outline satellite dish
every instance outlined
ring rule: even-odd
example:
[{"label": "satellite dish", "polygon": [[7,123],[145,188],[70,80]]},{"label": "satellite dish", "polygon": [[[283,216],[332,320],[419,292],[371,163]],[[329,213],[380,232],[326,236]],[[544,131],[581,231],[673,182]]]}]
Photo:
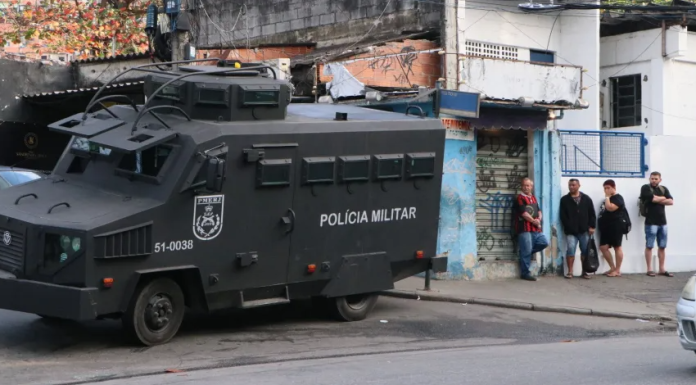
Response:
[{"label": "satellite dish", "polygon": [[561,9],[565,8],[564,5],[555,4],[554,5],[552,1],[550,4],[542,4],[530,2],[526,3],[518,4],[518,8],[527,11],[547,11],[552,10]]}]

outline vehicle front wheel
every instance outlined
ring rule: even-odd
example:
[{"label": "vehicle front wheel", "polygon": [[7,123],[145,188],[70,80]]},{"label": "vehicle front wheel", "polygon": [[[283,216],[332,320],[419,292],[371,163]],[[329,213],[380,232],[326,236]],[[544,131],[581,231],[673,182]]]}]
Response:
[{"label": "vehicle front wheel", "polygon": [[378,294],[372,293],[367,293],[334,298],[329,299],[330,309],[336,319],[343,321],[357,321],[364,320],[376,304],[378,298]]},{"label": "vehicle front wheel", "polygon": [[157,278],[147,283],[136,292],[129,305],[128,309],[122,317],[123,326],[130,336],[136,339],[146,346],[151,346],[164,344],[170,341],[178,331],[182,323],[185,312],[185,302],[183,293],[179,285],[174,281],[168,278]]}]

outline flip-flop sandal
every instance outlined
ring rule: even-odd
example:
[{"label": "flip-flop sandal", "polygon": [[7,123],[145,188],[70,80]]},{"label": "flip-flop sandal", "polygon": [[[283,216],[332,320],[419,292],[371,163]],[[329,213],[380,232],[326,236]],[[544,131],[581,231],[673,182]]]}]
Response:
[{"label": "flip-flop sandal", "polygon": [[651,271],[649,271],[648,273],[647,271],[647,276],[654,277],[657,275],[653,272]]},{"label": "flip-flop sandal", "polygon": [[668,272],[669,271],[665,271],[665,272],[659,274],[662,275],[663,275],[667,277],[671,277],[675,276],[673,274]]},{"label": "flip-flop sandal", "polygon": [[571,279],[573,278],[572,274],[566,274],[564,277],[567,279]]},{"label": "flip-flop sandal", "polygon": [[585,274],[581,276],[583,277],[582,278],[590,280],[588,279],[592,279],[591,278],[589,274]]}]

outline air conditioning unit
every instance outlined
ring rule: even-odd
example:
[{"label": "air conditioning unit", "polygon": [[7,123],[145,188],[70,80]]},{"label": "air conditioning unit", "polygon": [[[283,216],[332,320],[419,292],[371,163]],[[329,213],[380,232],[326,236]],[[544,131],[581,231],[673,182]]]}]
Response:
[{"label": "air conditioning unit", "polygon": [[290,58],[280,58],[276,59],[265,60],[261,62],[272,67],[276,73],[278,79],[280,80],[291,81]]}]

